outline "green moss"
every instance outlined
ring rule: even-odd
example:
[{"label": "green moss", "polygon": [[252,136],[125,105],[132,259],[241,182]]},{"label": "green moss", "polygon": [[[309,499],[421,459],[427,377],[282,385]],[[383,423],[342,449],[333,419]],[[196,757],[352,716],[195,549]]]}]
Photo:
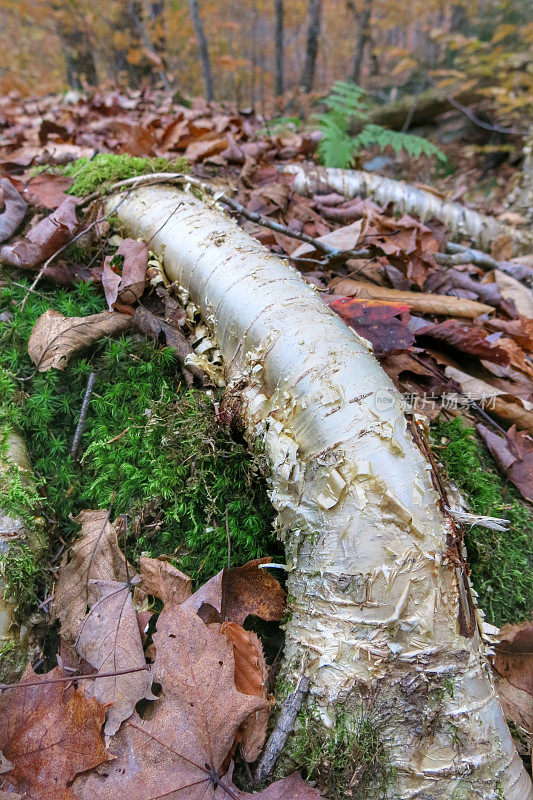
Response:
[{"label": "green moss", "polygon": [[435,425],[433,429],[434,447],[450,477],[467,497],[474,513],[505,518],[510,521],[509,530],[504,533],[475,525],[465,533],[465,537],[474,588],[478,591],[480,604],[491,623],[500,626],[506,622],[524,620],[530,612],[533,600],[533,514],[520,499],[517,491],[501,477],[488,452],[476,437],[474,429],[466,426],[458,416],[450,421]]},{"label": "green moss", "polygon": [[332,729],[326,728],[313,707],[300,711],[294,733],[287,742],[285,755],[290,759],[287,765],[289,770],[296,765],[304,770],[307,779],[315,781],[326,796],[332,800],[343,800],[347,797],[360,798],[372,797],[376,800],[385,796],[394,778],[394,773],[377,728],[366,714],[350,714],[343,708],[339,709]]},{"label": "green moss", "polygon": [[[128,556],[133,559],[141,553],[173,555],[179,567],[201,582],[227,564],[226,512],[234,565],[252,558],[280,552],[272,530],[273,512],[265,486],[245,448],[233,441],[227,429],[217,423],[212,403],[202,392],[179,390],[181,374],[172,350],[134,336],[99,341],[88,356],[72,360],[64,371],[36,372],[27,354],[27,340],[36,318],[51,306],[67,316],[82,316],[105,309],[105,301],[91,285],[81,284],[70,291],[41,291],[30,295],[22,312],[17,304],[26,290],[10,283],[1,290],[0,311],[10,311],[14,318],[0,326],[0,383],[8,387],[8,417],[19,425],[28,445],[30,457],[40,483],[42,508],[57,541],[70,539],[77,527],[68,518],[84,508],[106,508],[114,497],[114,515],[128,514],[129,524]],[[81,447],[81,464],[71,459],[70,450],[89,373],[94,370],[97,376]]]},{"label": "green moss", "polygon": [[96,191],[104,185],[140,175],[155,172],[188,172],[188,165],[186,159],[180,158],[170,161],[164,158],[144,158],[126,155],[106,154],[98,154],[93,159],[81,158],[66,167],[64,172],[67,176],[75,178],[68,192],[74,196],[81,197],[91,194]]},{"label": "green moss", "polygon": [[36,554],[32,552],[27,545],[17,542],[13,542],[5,553],[0,554],[0,575],[5,583],[4,598],[15,605],[15,622],[23,622],[37,608],[39,601],[39,593],[44,584],[44,572]]}]

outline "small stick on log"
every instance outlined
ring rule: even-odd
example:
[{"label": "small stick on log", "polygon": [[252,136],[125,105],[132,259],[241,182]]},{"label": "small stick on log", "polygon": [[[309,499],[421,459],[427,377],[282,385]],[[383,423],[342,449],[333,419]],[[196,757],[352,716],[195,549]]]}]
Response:
[{"label": "small stick on log", "polygon": [[77,458],[77,454],[86,425],[88,410],[97,373],[91,372],[88,379],[87,386],[82,405],[78,422],[72,444],[71,451],[72,458]]},{"label": "small stick on log", "polygon": [[275,726],[266,744],[255,771],[255,782],[259,783],[267,779],[272,773],[276,763],[295,725],[296,719],[309,688],[309,677],[301,676],[298,681],[295,691],[288,696],[284,703]]}]

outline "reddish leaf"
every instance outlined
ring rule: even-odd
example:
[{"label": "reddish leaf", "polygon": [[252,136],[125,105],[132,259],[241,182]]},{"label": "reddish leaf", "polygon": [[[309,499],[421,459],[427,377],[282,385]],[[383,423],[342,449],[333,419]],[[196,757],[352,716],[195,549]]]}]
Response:
[{"label": "reddish leaf", "polygon": [[94,699],[87,699],[81,690],[75,690],[66,683],[46,683],[47,679],[62,678],[63,674],[58,667],[45,675],[36,675],[29,665],[20,683],[38,681],[40,685],[5,691],[0,698],[0,749],[13,767],[0,775],[0,790],[19,792],[28,800],[75,800],[68,786],[77,774],[93,768],[109,760],[101,732],[106,709]]},{"label": "reddish leaf", "polygon": [[392,303],[378,300],[358,299],[344,297],[333,300],[328,305],[349,325],[372,344],[376,356],[380,356],[398,352],[408,349],[414,343],[414,336],[409,329],[407,323],[409,316],[409,307],[399,303]]},{"label": "reddish leaf", "polygon": [[30,203],[52,209],[58,208],[67,198],[66,191],[73,184],[73,179],[66,176],[43,172],[34,176],[27,182],[26,187],[27,196]]}]

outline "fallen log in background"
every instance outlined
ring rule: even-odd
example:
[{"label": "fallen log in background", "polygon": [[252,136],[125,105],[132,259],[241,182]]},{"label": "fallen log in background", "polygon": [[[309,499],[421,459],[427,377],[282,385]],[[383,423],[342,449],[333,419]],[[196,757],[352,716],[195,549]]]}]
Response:
[{"label": "fallen log in background", "polygon": [[444,200],[427,191],[413,187],[406,183],[363,171],[315,167],[307,169],[297,165],[288,165],[284,171],[295,175],[294,189],[297,193],[307,195],[323,192],[335,191],[349,199],[357,196],[370,197],[382,205],[392,202],[396,213],[416,214],[423,222],[435,217],[445,225],[450,236],[467,238],[480,248],[489,251],[492,243],[501,236],[509,237],[515,255],[526,252],[533,247],[533,234],[528,230],[519,230],[499,222],[493,217],[485,216],[454,202]]},{"label": "fallen log in background", "polygon": [[[278,513],[278,528],[286,549],[290,616],[286,625],[285,678],[295,682],[303,663],[311,684],[309,702],[318,710],[325,725],[331,726],[339,710],[370,714],[396,772],[394,796],[452,798],[464,793],[470,798],[525,800],[533,797],[533,789],[512,742],[490,680],[466,577],[450,548],[451,521],[441,512],[429,465],[413,439],[400,406],[400,397],[365,342],[337,317],[295,271],[240,230],[235,223],[211,204],[169,187],[155,186],[129,191],[115,211],[126,231],[136,237],[143,237],[162,258],[169,278],[185,288],[213,331],[225,359],[228,380],[240,401],[248,439],[263,449],[270,470],[271,498]],[[116,196],[107,205],[116,208]]]},{"label": "fallen log in background", "polygon": [[[434,121],[440,115],[453,108],[448,97],[453,92],[436,89],[430,89],[415,95],[408,95],[389,103],[370,112],[368,122],[385,126],[394,130],[404,130],[410,127]],[[468,106],[479,100],[482,96],[479,91],[472,89],[454,93],[454,100],[462,105]],[[360,129],[355,119],[351,126],[350,132],[355,135]]]}]

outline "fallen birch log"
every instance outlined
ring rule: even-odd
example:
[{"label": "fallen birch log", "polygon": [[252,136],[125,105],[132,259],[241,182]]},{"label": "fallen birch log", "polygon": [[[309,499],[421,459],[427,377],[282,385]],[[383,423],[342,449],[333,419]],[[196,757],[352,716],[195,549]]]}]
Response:
[{"label": "fallen birch log", "polygon": [[533,787],[516,752],[494,692],[465,575],[451,548],[452,521],[441,511],[428,462],[417,445],[403,415],[396,390],[375,359],[369,345],[342,322],[292,268],[238,228],[212,201],[206,202],[171,187],[153,186],[130,191],[116,208],[117,197],[108,200],[128,234],[146,239],[162,259],[169,278],[185,288],[211,328],[224,357],[228,381],[240,401],[247,438],[263,451],[270,470],[271,500],[278,512],[277,526],[285,544],[288,567],[289,617],[286,625],[285,678],[295,684],[303,664],[311,685],[307,708],[319,711],[326,738],[338,712],[370,715],[397,775],[388,795],[397,797],[531,800]]},{"label": "fallen birch log", "polygon": [[491,217],[485,216],[454,202],[443,200],[431,193],[422,189],[418,189],[406,183],[363,171],[316,167],[305,169],[298,165],[287,165],[284,171],[295,175],[294,189],[298,194],[308,195],[328,191],[335,191],[349,199],[357,196],[370,197],[378,203],[385,205],[392,202],[397,213],[416,214],[423,222],[435,217],[447,227],[449,235],[466,238],[482,249],[490,251],[490,245],[500,236],[509,236],[515,256],[533,249],[533,234],[528,230],[519,230],[503,224]]}]

